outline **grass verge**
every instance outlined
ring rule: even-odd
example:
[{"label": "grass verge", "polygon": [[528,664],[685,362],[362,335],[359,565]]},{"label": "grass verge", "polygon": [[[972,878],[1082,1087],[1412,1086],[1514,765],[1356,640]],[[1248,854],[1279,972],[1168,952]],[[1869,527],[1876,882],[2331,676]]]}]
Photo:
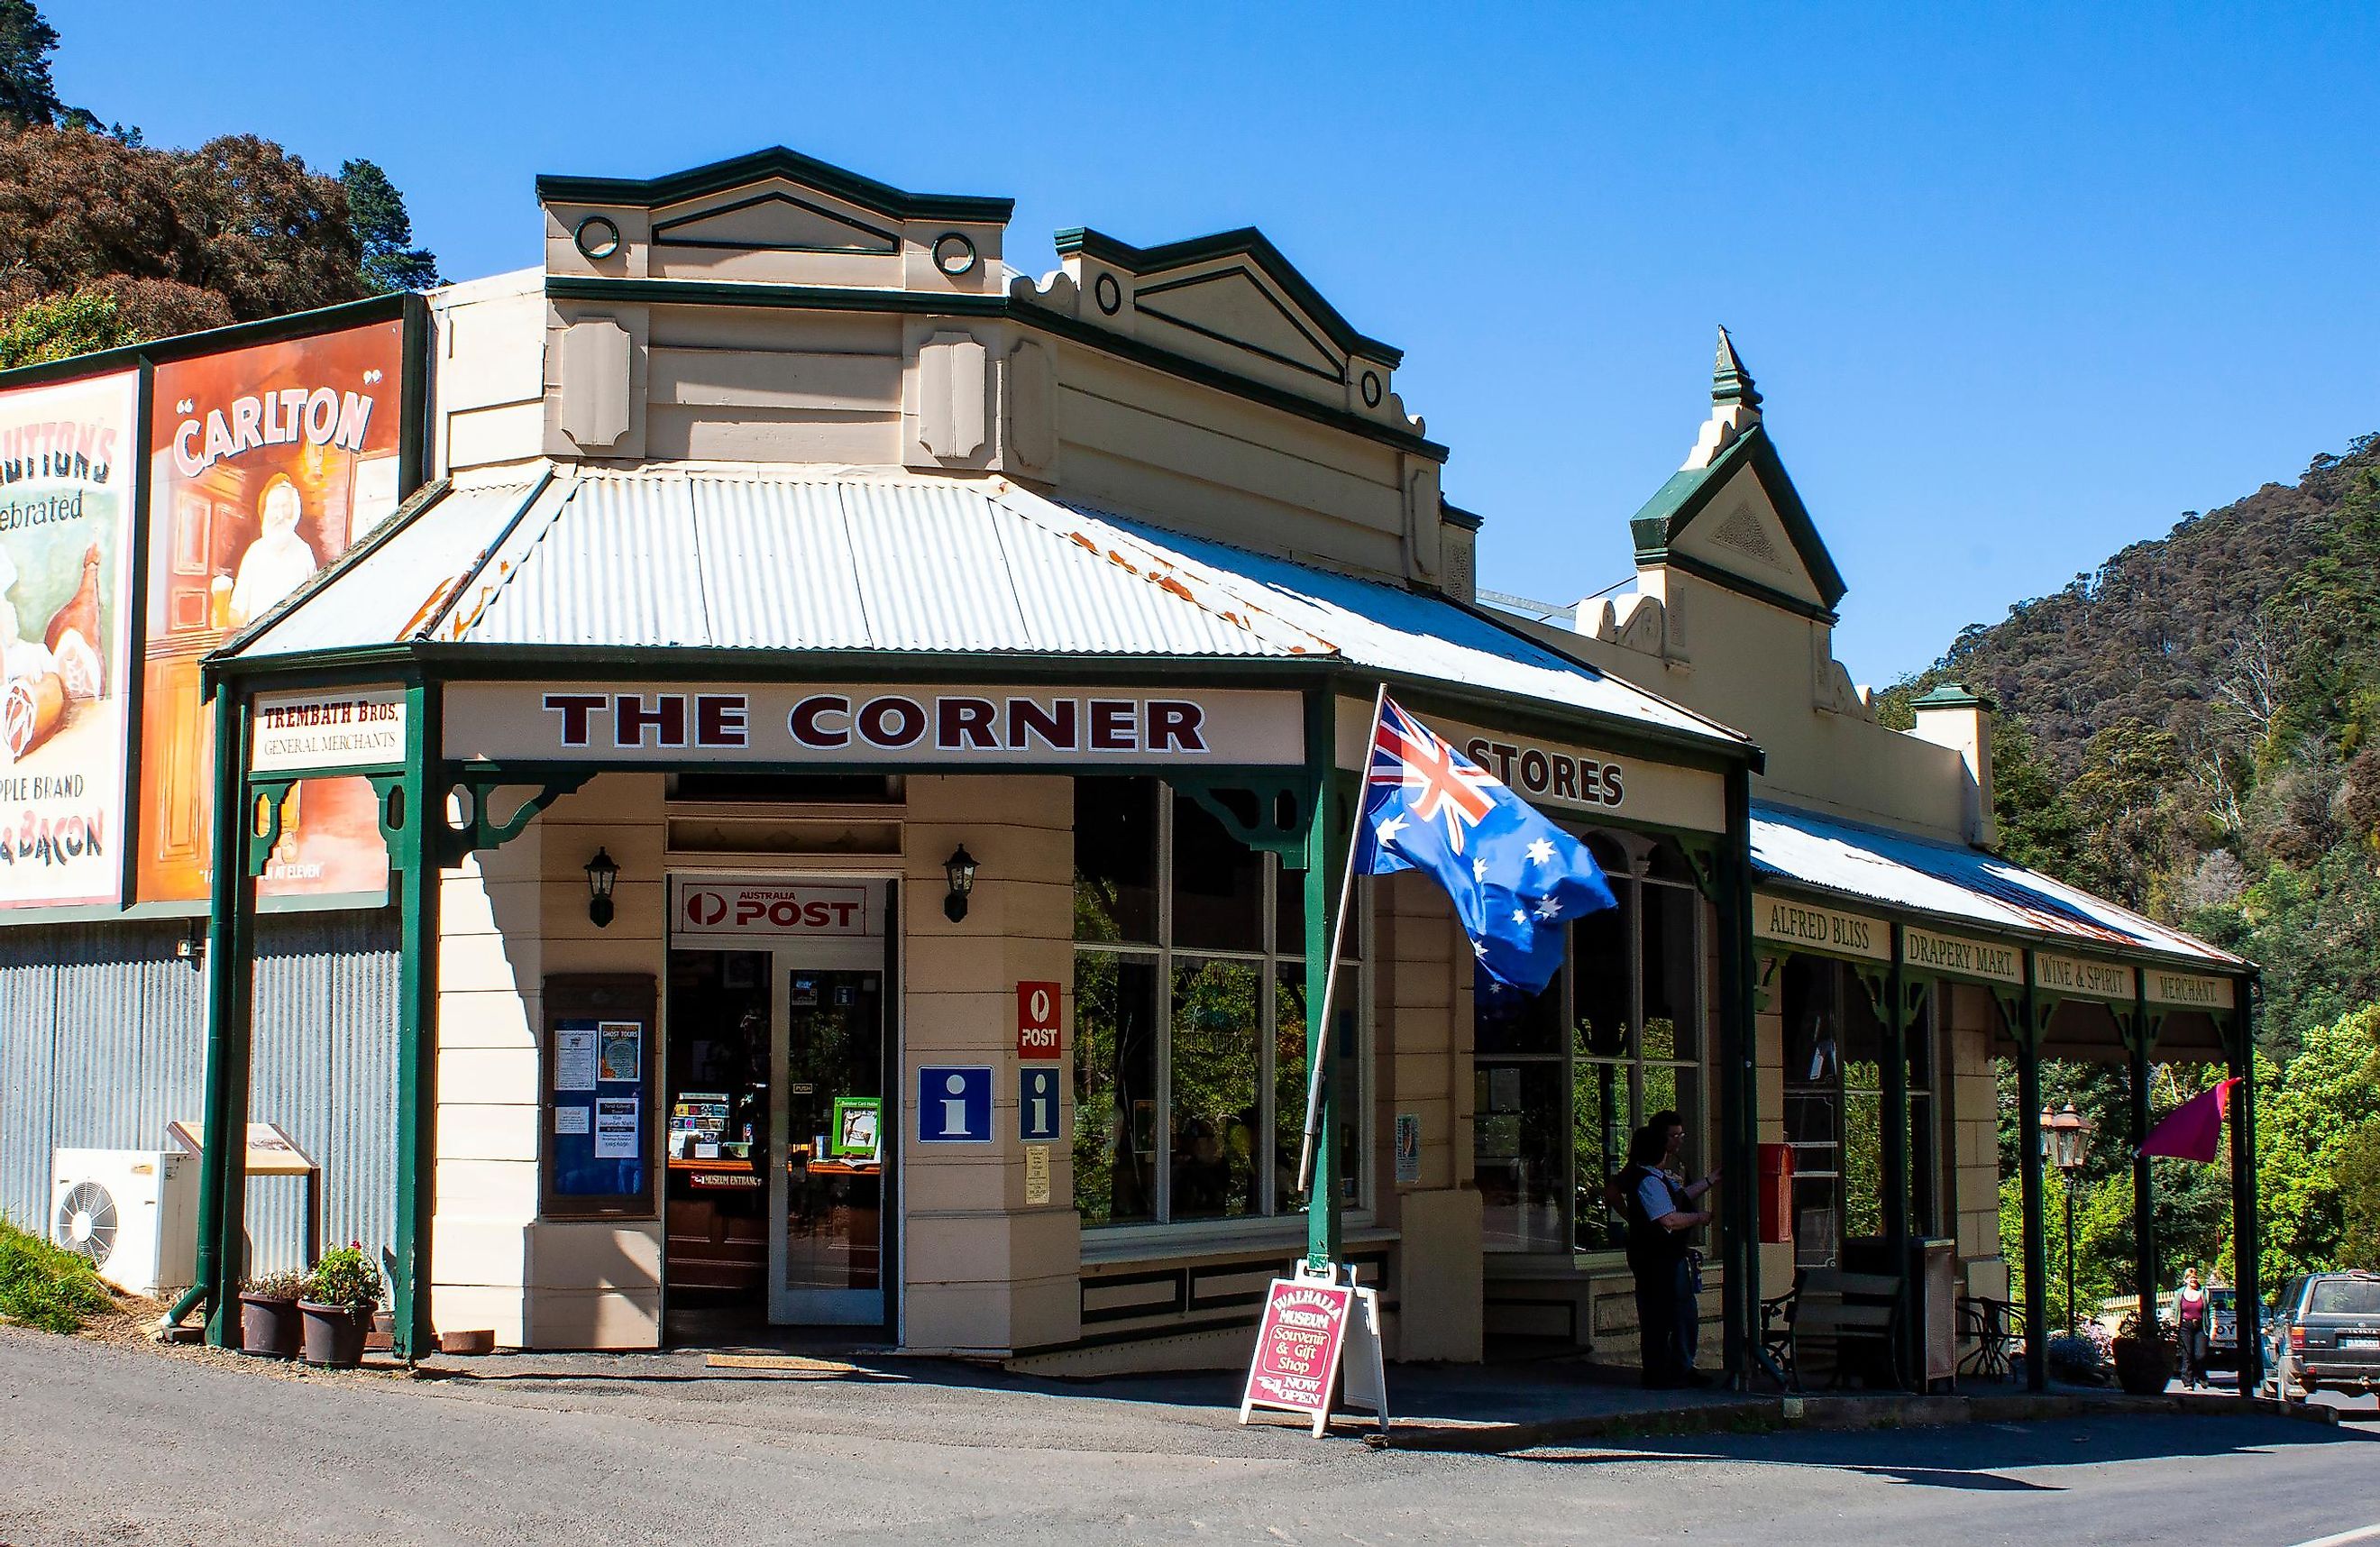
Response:
[{"label": "grass verge", "polygon": [[87,1321],[110,1309],[113,1303],[109,1289],[85,1260],[6,1223],[0,1221],[0,1321],[61,1334],[79,1332]]}]

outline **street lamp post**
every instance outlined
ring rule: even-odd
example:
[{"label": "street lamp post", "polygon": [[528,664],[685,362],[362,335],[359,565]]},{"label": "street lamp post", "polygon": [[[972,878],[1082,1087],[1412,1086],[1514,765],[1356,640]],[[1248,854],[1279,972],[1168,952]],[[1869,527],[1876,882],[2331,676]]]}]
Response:
[{"label": "street lamp post", "polygon": [[2054,1113],[2045,1106],[2041,1118],[2042,1142],[2045,1161],[2060,1172],[2065,1202],[2066,1271],[2070,1331],[2078,1324],[2076,1319],[2074,1262],[2074,1192],[2095,1125],[2070,1102],[2062,1113]]}]

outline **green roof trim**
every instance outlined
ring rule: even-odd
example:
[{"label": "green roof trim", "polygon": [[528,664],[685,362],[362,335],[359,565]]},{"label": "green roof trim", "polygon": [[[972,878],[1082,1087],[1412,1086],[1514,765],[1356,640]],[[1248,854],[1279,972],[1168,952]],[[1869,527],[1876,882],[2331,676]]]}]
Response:
[{"label": "green roof trim", "polygon": [[[1775,507],[1803,567],[1823,601],[1817,612],[1829,617],[1848,589],[1826,547],[1763,425],[1755,422],[1745,429],[1705,468],[1675,472],[1630,520],[1637,565],[1673,564],[1689,568],[1673,550],[1677,539],[1707,506],[1736,471],[1748,467]],[[1720,583],[1771,601],[1783,594],[1704,564],[1690,566]],[[1807,610],[1807,603],[1795,603],[1796,610]]]},{"label": "green roof trim", "polygon": [[540,201],[632,206],[651,209],[780,177],[896,219],[1005,224],[1014,213],[1014,199],[909,192],[779,146],[649,179],[540,175],[535,181]]},{"label": "green roof trim", "polygon": [[1244,227],[1148,248],[1138,248],[1087,227],[1069,227],[1054,232],[1053,240],[1061,258],[1078,252],[1141,277],[1217,259],[1242,257],[1253,259],[1281,289],[1317,322],[1340,349],[1395,368],[1402,362],[1402,350],[1356,331],[1257,227]]},{"label": "green roof trim", "polygon": [[1440,497],[1439,510],[1441,521],[1469,531],[1477,532],[1484,524],[1484,517],[1457,506]]},{"label": "green roof trim", "polygon": [[1945,682],[1927,693],[1911,701],[1912,709],[1926,709],[1980,708],[1989,713],[1997,709],[1997,705],[1987,698],[1973,693],[1962,685],[1955,682]]}]

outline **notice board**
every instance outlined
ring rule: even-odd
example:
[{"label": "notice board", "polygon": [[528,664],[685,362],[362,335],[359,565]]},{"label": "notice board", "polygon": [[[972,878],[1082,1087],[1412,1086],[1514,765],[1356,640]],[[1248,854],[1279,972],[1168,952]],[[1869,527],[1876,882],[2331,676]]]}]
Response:
[{"label": "notice board", "polygon": [[574,974],[550,976],[544,980],[541,1047],[540,1211],[549,1217],[650,1217],[657,1211],[658,1120],[655,1109],[658,995],[656,980],[649,974]]}]

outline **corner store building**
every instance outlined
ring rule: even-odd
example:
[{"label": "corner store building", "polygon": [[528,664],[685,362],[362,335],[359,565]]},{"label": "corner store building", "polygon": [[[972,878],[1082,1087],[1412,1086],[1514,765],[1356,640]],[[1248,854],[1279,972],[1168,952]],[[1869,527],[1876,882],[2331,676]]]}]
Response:
[{"label": "corner store building", "polygon": [[[1471,606],[1475,521],[1439,497],[1442,457],[1392,391],[1396,351],[1357,334],[1255,232],[1139,250],[1087,231],[1061,235],[1062,272],[1035,283],[1001,263],[1005,201],[911,196],[781,152],[651,181],[546,179],[544,269],[439,291],[429,305],[427,484],[369,540],[212,661],[218,761],[216,875],[266,864],[285,788],[335,771],[372,778],[395,871],[395,1219],[406,1329],[492,1325],[507,1345],[649,1346],[698,1296],[757,1266],[769,1314],[880,1321],[906,1346],[1041,1355],[1057,1367],[1232,1358],[1258,1287],[1305,1237],[1274,1163],[1305,1066],[1303,986],[1322,966],[1324,895],[1344,837],[1364,708],[1376,680],[1596,841],[1626,895],[1548,1007],[1478,1010],[1468,959],[1440,898],[1411,876],[1366,886],[1355,1006],[1331,1035],[1345,1252],[1388,1285],[1402,1357],[1475,1358],[1490,1332],[1625,1343],[1625,1274],[1600,1233],[1579,1125],[1584,1072],[1600,1083],[1599,1137],[1671,1099],[1695,1116],[1698,1147],[1749,1179],[1755,1114],[1782,1131],[1755,1019],[1755,750],[1743,737],[1624,681],[1753,711],[1853,720],[1815,627],[1840,583],[1748,581],[1743,554],[1803,554],[1793,525],[1697,557],[1706,531],[1639,550],[1651,596],[1606,639],[1527,631]],[[872,969],[881,1050],[872,1081],[889,1142],[875,1175],[806,1140],[789,1041]],[[1974,757],[1862,723],[1874,761],[1798,761],[1813,807],[1964,846]],[[671,1133],[697,1053],[681,1020],[758,1016],[769,1036],[743,1224],[673,1185],[731,1171],[735,1127]],[[1060,985],[1064,1139],[1026,1145],[1016,1034],[1019,984]],[[1980,1218],[1972,1107],[1989,1033],[1976,1023],[1930,1081],[1929,1130],[1959,1134],[1948,1212]],[[242,1107],[244,1031],[272,991],[211,968],[212,1120]],[[759,890],[851,906],[845,933],[715,929],[703,901]],[[989,1139],[929,1142],[925,1068],[990,1071]],[[633,1072],[577,1102],[577,1022],[640,1027]],[[1751,1334],[1751,1188],[1734,1188],[1721,1256],[1730,1346]],[[217,886],[209,961],[249,959],[249,888]],[[2126,924],[2094,942],[2111,956],[2206,960]],[[981,863],[965,918],[945,917],[943,861],[961,845]],[[599,849],[620,863],[613,921],[590,922],[585,865]],[[232,1273],[243,1189],[225,1176],[215,1273]],[[1786,617],[1810,679],[1774,681],[1773,614]],[[1962,1230],[1960,1272],[1989,1288],[1998,1239]],[[1709,615],[1688,657],[1689,583],[1715,577]],[[313,735],[365,703],[377,738]],[[1789,866],[1771,881],[1810,903],[1832,894]],[[1773,1247],[1757,1282],[1784,1286]]]}]

